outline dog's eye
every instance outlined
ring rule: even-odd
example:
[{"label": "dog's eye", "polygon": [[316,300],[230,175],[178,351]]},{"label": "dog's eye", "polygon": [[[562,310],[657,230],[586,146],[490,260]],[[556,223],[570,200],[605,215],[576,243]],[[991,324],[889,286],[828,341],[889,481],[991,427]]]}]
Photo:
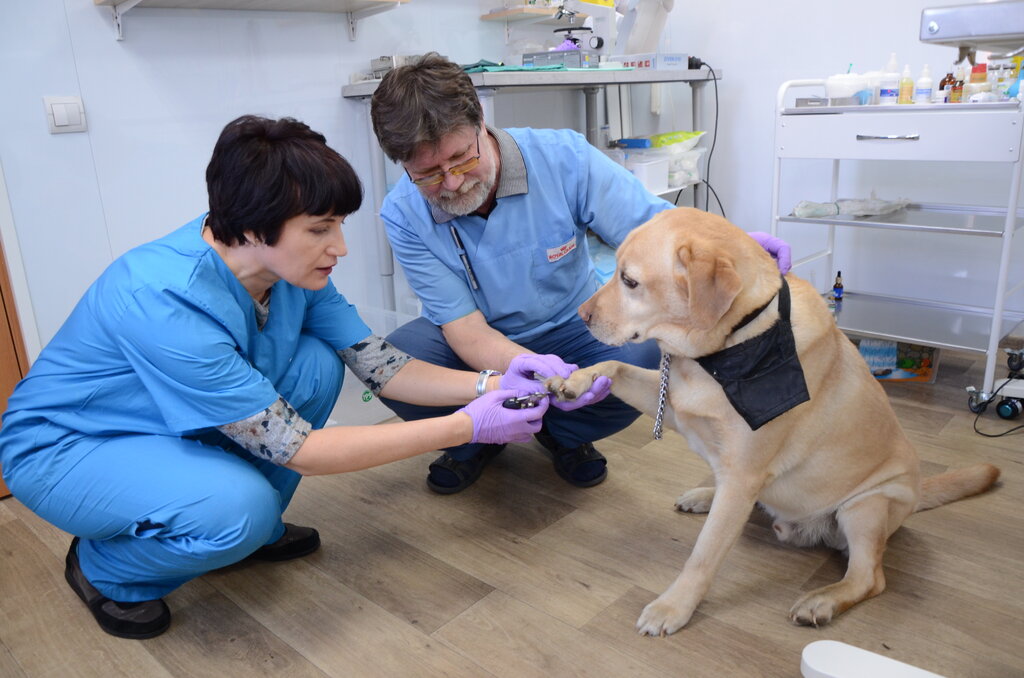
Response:
[{"label": "dog's eye", "polygon": [[624,273],[620,273],[620,278],[624,285],[628,288],[632,289],[637,287],[638,283],[634,280],[629,277]]}]

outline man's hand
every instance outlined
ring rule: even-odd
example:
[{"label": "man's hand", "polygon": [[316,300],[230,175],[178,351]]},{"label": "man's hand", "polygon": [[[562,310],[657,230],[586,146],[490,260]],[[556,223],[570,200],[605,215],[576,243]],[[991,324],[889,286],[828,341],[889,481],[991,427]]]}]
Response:
[{"label": "man's hand", "polygon": [[784,276],[791,268],[791,249],[788,243],[777,237],[765,232],[750,232],[749,235],[764,249],[776,259],[779,270]]},{"label": "man's hand", "polygon": [[556,408],[563,411],[570,411],[578,409],[602,400],[609,395],[612,383],[611,379],[605,376],[599,376],[593,380],[589,389],[580,395],[574,400],[563,401],[554,396],[551,397],[551,404]]},{"label": "man's hand", "polygon": [[519,355],[512,359],[506,372],[500,379],[500,389],[517,389],[529,392],[544,390],[541,383],[545,379],[554,376],[566,378],[577,369],[576,365],[567,364],[555,355],[543,355],[526,353]]},{"label": "man's hand", "polygon": [[[567,378],[578,369],[578,365],[566,363],[555,355],[522,354],[513,359],[506,374],[501,377],[500,387],[504,389],[546,390],[541,383],[551,377]],[[562,401],[555,398],[551,399],[552,406],[563,411],[572,411],[602,400],[610,393],[611,380],[603,376],[595,379],[590,388],[573,401]]]}]

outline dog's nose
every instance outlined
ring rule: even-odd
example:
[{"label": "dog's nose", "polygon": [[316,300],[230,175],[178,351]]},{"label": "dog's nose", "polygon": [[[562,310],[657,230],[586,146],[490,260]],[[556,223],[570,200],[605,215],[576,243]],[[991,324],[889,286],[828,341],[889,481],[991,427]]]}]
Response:
[{"label": "dog's nose", "polygon": [[578,310],[578,314],[588,327],[592,316],[592,303],[590,299],[581,304]]}]

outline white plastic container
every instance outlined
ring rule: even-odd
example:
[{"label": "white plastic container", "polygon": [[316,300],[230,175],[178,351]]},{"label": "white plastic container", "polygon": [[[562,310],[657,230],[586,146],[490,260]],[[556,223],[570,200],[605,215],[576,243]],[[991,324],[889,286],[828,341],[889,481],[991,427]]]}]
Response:
[{"label": "white plastic container", "polygon": [[883,72],[879,70],[875,70],[864,73],[864,77],[866,80],[867,88],[870,94],[870,98],[867,104],[879,104],[879,83]]},{"label": "white plastic container", "polygon": [[827,76],[825,87],[827,96],[830,100],[837,99],[847,99],[856,97],[859,103],[870,103],[871,96],[867,78],[857,73],[846,73]]},{"label": "white plastic container", "polygon": [[924,64],[920,77],[916,80],[913,100],[915,104],[928,104],[932,102],[933,90],[933,82],[928,65]]},{"label": "white plastic container", "polygon": [[894,105],[898,103],[900,80],[900,74],[895,52],[890,55],[890,59],[879,80],[879,96],[878,103],[882,105]]},{"label": "white plastic container", "polygon": [[650,193],[657,195],[668,191],[669,158],[664,154],[657,154],[641,152],[628,154],[624,166],[641,181]]}]

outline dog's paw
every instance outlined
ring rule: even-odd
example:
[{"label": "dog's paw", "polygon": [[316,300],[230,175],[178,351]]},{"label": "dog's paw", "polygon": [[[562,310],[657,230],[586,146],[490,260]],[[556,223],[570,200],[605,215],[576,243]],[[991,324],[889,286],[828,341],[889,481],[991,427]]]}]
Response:
[{"label": "dog's paw", "polygon": [[708,513],[710,510],[715,491],[715,487],[698,487],[685,492],[676,499],[675,504],[675,509],[682,512],[703,513]]},{"label": "dog's paw", "polygon": [[665,636],[674,633],[686,625],[692,616],[693,610],[683,610],[667,600],[664,594],[645,607],[637,622],[636,627],[640,635],[653,636]]},{"label": "dog's paw", "polygon": [[790,610],[790,619],[794,624],[819,627],[828,624],[835,614],[836,606],[832,597],[819,591],[812,591],[798,600]]},{"label": "dog's paw", "polygon": [[556,376],[549,377],[544,382],[545,389],[561,402],[575,400],[581,395],[589,390],[596,376],[582,370],[577,370],[567,378]]},{"label": "dog's paw", "polygon": [[565,379],[559,376],[553,376],[544,380],[543,383],[546,390],[561,401],[575,399],[575,393],[570,398],[566,393],[566,388],[567,388]]}]

